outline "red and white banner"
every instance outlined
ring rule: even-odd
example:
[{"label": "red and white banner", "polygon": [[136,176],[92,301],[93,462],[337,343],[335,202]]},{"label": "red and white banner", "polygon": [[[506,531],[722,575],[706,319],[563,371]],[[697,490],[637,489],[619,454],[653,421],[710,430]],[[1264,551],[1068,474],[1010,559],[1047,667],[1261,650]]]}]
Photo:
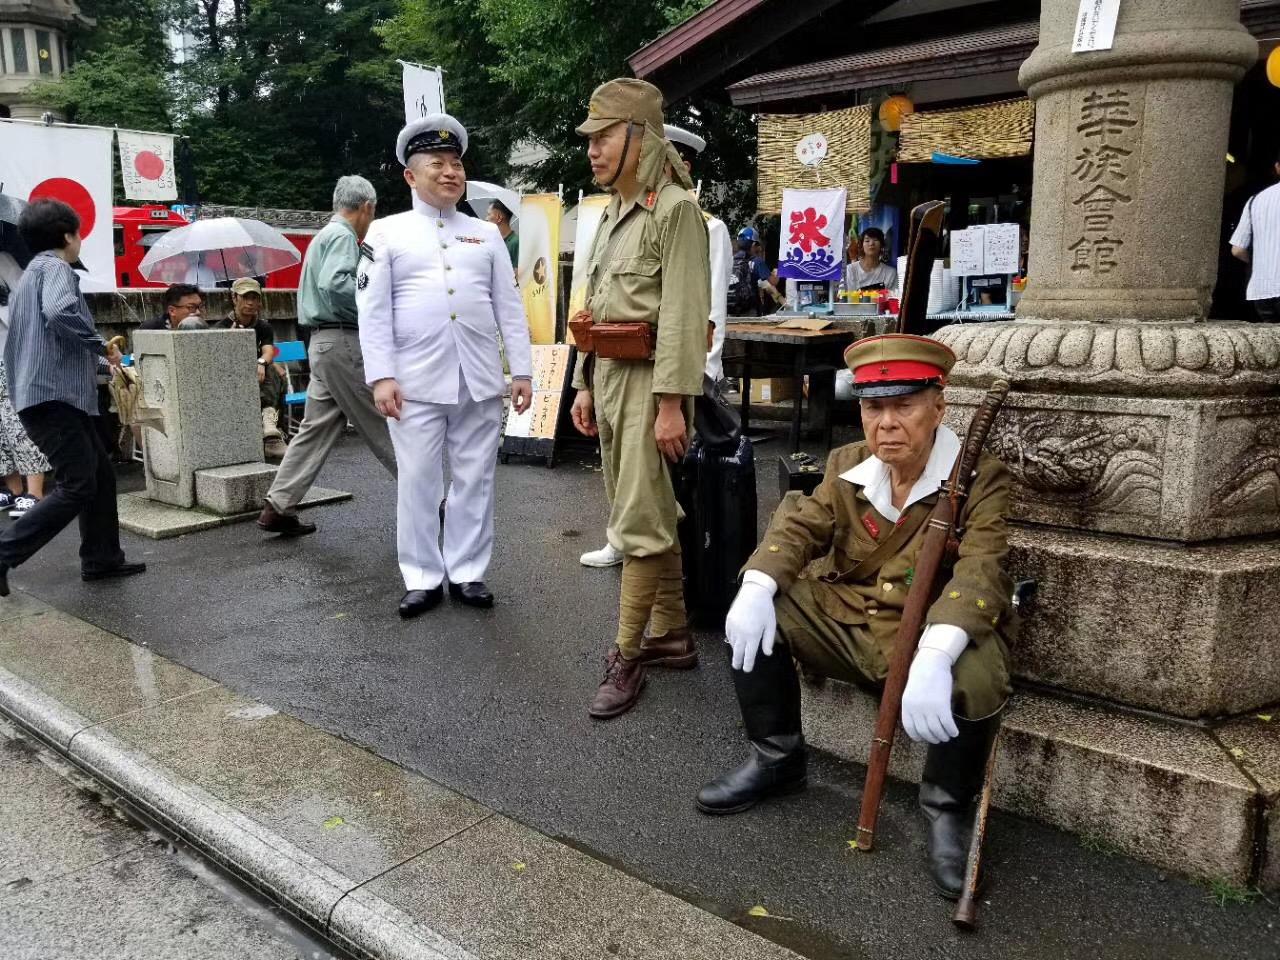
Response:
[{"label": "red and white banner", "polygon": [[105,129],[84,129],[5,121],[0,121],[0,192],[29,202],[43,198],[57,199],[69,204],[80,217],[83,242],[81,258],[89,273],[81,276],[84,291],[111,291],[116,289],[112,230],[112,178],[111,155],[113,130]]},{"label": "red and white banner", "polygon": [[178,198],[174,165],[174,137],[164,134],[117,131],[117,139],[125,199],[155,201],[173,201]]}]

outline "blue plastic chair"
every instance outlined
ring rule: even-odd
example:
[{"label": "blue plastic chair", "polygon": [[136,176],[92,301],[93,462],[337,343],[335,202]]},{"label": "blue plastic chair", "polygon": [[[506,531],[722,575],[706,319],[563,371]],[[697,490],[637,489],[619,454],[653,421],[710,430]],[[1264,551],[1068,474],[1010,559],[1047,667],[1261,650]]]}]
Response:
[{"label": "blue plastic chair", "polygon": [[[301,416],[295,416],[296,412],[304,408],[307,395],[306,391],[293,391],[291,375],[288,380],[290,388],[284,399],[287,421],[287,429],[291,435],[296,434],[301,420]],[[304,343],[299,340],[276,343],[277,354],[275,362],[286,365],[290,363],[304,361],[307,355]]]}]

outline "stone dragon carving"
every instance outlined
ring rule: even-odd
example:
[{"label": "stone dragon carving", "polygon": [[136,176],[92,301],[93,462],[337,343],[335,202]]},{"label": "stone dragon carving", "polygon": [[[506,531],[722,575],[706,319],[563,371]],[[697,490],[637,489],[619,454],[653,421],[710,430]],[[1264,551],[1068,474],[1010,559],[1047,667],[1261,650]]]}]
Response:
[{"label": "stone dragon carving", "polygon": [[1051,507],[1068,507],[1113,512],[1159,514],[1162,486],[1162,471],[1158,441],[1150,429],[1137,423],[1118,427],[1097,417],[1065,417],[1043,412],[1003,417],[989,441],[991,452],[1002,460],[1022,486],[1023,492]]},{"label": "stone dragon carving", "polygon": [[1216,507],[1213,513],[1218,516],[1228,516],[1241,513],[1265,513],[1280,510],[1280,427],[1268,425],[1259,429],[1251,442],[1228,463],[1224,471],[1225,479],[1216,487],[1213,497]]}]

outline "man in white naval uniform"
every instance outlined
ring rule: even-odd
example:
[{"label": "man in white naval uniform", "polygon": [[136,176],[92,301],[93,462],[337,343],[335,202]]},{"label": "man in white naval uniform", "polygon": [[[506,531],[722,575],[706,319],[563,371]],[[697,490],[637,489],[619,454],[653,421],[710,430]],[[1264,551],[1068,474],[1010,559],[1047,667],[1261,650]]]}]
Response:
[{"label": "man in white naval uniform", "polygon": [[[465,190],[466,130],[452,117],[436,113],[408,124],[400,133],[396,151],[413,194],[413,210],[374,222],[363,246],[356,286],[360,336],[366,374],[378,410],[387,417],[398,464],[398,561],[407,589],[398,609],[402,618],[417,616],[441,602],[446,577],[451,596],[469,606],[492,607],[494,597],[484,582],[493,547],[494,481],[505,383],[498,340],[500,332],[512,376],[512,409],[523,413],[532,400],[530,337],[522,302],[515,284],[505,243],[494,225],[457,212],[455,205]],[[440,547],[440,504],[443,493],[443,451],[447,443],[451,480],[444,512],[443,553]]]},{"label": "man in white naval uniform", "polygon": [[[726,226],[721,220],[704,212],[708,229],[710,266],[711,304],[708,323],[711,328],[711,344],[706,358],[705,375],[717,383],[724,379],[722,356],[727,316],[727,297],[733,269],[733,244]],[[692,172],[692,157],[702,154],[707,145],[705,139],[686,129],[665,123],[664,132],[667,140],[672,143],[685,162],[686,168]],[[584,553],[580,558],[581,565],[592,567],[606,567],[617,566],[623,562],[623,554],[607,542],[602,548]]]}]

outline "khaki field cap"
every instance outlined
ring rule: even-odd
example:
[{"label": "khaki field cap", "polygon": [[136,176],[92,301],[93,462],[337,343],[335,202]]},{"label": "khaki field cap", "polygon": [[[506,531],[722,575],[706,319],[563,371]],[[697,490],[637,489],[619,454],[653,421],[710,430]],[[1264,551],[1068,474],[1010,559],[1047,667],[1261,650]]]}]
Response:
[{"label": "khaki field cap", "polygon": [[663,135],[664,118],[661,92],[652,84],[634,78],[619,78],[597,86],[590,99],[588,118],[575,132],[586,137],[602,131],[620,122],[632,122],[645,125],[659,136]]},{"label": "khaki field cap", "polygon": [[932,338],[901,334],[888,334],[859,340],[845,350],[844,360],[854,374],[854,392],[860,399],[908,395],[932,386],[943,386],[957,358],[947,346]]},{"label": "khaki field cap", "polygon": [[250,278],[240,278],[235,280],[231,287],[231,291],[237,295],[255,294],[261,296],[262,292],[262,288],[260,284],[256,279]]}]

